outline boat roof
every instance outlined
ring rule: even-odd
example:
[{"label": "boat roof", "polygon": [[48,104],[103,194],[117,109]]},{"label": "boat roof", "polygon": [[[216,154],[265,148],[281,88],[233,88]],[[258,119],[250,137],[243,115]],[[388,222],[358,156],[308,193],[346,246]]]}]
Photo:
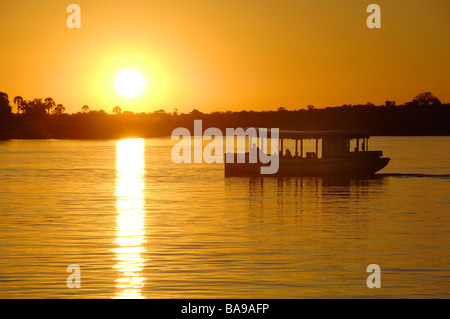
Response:
[{"label": "boat roof", "polygon": [[[370,137],[369,132],[359,131],[347,131],[341,130],[319,131],[299,131],[283,130],[279,130],[279,138],[286,139],[293,139],[297,140],[302,139],[319,139],[329,137],[340,137],[348,139],[361,138],[366,138]],[[256,128],[258,135],[260,130],[267,130],[270,137],[270,129]]]}]

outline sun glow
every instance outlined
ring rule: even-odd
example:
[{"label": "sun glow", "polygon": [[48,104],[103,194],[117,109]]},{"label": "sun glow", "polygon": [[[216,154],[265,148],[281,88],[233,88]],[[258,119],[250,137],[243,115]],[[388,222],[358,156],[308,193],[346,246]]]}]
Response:
[{"label": "sun glow", "polygon": [[115,87],[119,94],[125,97],[131,98],[136,97],[142,94],[145,88],[145,80],[143,76],[138,72],[134,70],[126,70],[121,72],[120,72],[116,78],[115,83]]}]

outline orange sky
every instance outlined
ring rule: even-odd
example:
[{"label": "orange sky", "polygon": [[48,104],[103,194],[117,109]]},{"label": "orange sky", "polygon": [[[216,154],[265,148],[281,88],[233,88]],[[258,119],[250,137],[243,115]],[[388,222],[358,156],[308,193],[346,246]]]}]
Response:
[{"label": "orange sky", "polygon": [[[79,111],[85,103],[92,109],[103,109],[110,113],[117,104],[124,110],[147,113],[161,108],[171,113],[176,107],[181,112],[189,112],[195,108],[204,112],[231,110],[275,110],[280,106],[290,109],[305,108],[309,103],[319,107],[371,102],[382,105],[387,98],[400,104],[411,100],[420,92],[431,91],[443,102],[450,102],[450,36],[450,0],[413,1],[307,0],[160,0],[150,1],[84,0],[64,1],[9,0],[3,2],[0,12],[0,36],[2,43],[0,54],[0,91],[6,92],[11,100],[18,94],[26,99],[52,97],[70,113]],[[140,71],[147,80],[145,94],[133,99],[121,97],[114,88],[114,78],[120,71],[130,68]],[[81,29],[68,29],[66,8],[71,2],[81,6]],[[381,6],[381,29],[368,29],[366,8],[372,2]]]}]

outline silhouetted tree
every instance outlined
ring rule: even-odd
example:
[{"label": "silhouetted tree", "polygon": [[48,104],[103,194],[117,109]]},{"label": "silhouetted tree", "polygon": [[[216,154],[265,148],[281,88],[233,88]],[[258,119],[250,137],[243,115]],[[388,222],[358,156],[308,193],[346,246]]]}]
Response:
[{"label": "silhouetted tree", "polygon": [[2,92],[0,92],[0,115],[2,116],[6,116],[11,114],[12,110],[10,104],[9,98],[7,94]]},{"label": "silhouetted tree", "polygon": [[439,99],[430,92],[425,92],[417,95],[414,99],[414,101],[417,101],[417,105],[422,106],[437,105],[441,105],[441,103]]},{"label": "silhouetted tree", "polygon": [[65,109],[65,107],[61,104],[59,104],[54,108],[53,113],[55,115],[60,115],[64,113]]},{"label": "silhouetted tree", "polygon": [[386,102],[385,100],[385,106],[395,106],[396,104],[396,102],[395,101],[391,101],[387,100]]},{"label": "silhouetted tree", "polygon": [[[406,107],[402,105],[395,107],[376,107],[370,103],[318,109],[311,105],[295,111],[289,111],[283,108],[273,111],[229,111],[206,113],[195,110],[189,113],[178,114],[178,110],[168,113],[162,109],[147,113],[121,112],[120,107],[114,107],[113,112],[121,116],[112,116],[104,111],[89,110],[87,104],[82,107],[83,114],[63,114],[66,108],[60,103],[52,109],[52,116],[47,116],[49,100],[36,99],[20,101],[20,97],[15,97],[14,102],[22,114],[12,116],[10,102],[6,93],[0,93],[0,138],[120,138],[133,135],[143,137],[170,136],[172,130],[178,127],[185,127],[192,131],[194,119],[202,119],[205,127],[217,127],[223,131],[228,127],[277,127],[288,130],[364,130],[373,135],[450,135],[450,126],[448,122],[450,115],[450,104],[445,104],[440,107]],[[419,95],[406,105],[418,106],[420,101],[421,105],[435,105],[441,102],[437,98],[428,94]],[[390,106],[396,105],[393,101],[386,101],[385,105]]]},{"label": "silhouetted tree", "polygon": [[0,139],[2,139],[7,138],[9,134],[8,130],[9,130],[8,125],[10,121],[12,108],[11,110],[11,108],[9,98],[7,94],[2,92],[0,92]]},{"label": "silhouetted tree", "polygon": [[161,110],[156,110],[152,113],[154,114],[161,115],[165,115],[167,114],[165,110],[163,109],[159,109]]},{"label": "silhouetted tree", "polygon": [[49,115],[51,111],[52,111],[56,104],[53,98],[49,97],[47,98],[45,98],[44,102],[45,108],[47,112],[48,116]]},{"label": "silhouetted tree", "polygon": [[192,116],[196,117],[200,117],[204,114],[196,109],[193,109],[190,113]]},{"label": "silhouetted tree", "polygon": [[115,106],[112,111],[113,111],[113,114],[120,114],[122,113],[122,109],[118,106]]},{"label": "silhouetted tree", "polygon": [[27,101],[26,104],[25,113],[30,115],[34,117],[42,117],[46,115],[47,106],[46,105],[43,101],[43,100],[39,98],[36,98],[31,101]]},{"label": "silhouetted tree", "polygon": [[17,109],[17,114],[19,114],[21,110],[21,106],[24,101],[24,99],[20,96],[16,96],[14,99],[14,104],[16,105]]},{"label": "silhouetted tree", "polygon": [[30,111],[31,107],[30,108],[31,103],[32,102],[28,100],[24,100],[21,102],[20,109],[21,113],[24,114],[28,113]]}]

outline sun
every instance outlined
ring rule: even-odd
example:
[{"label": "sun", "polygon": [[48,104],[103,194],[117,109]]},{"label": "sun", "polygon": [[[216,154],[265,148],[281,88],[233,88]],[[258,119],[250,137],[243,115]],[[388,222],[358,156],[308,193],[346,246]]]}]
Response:
[{"label": "sun", "polygon": [[115,80],[115,87],[118,93],[125,97],[131,98],[136,97],[143,93],[145,86],[145,80],[141,73],[134,70],[124,70],[118,74]]}]

